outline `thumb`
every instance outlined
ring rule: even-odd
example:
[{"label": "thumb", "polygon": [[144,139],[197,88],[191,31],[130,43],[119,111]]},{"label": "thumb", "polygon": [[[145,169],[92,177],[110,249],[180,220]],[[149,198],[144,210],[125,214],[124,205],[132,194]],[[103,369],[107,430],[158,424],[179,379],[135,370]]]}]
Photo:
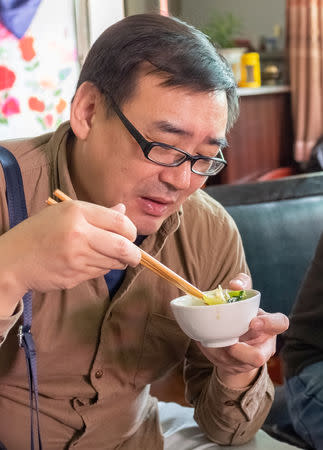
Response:
[{"label": "thumb", "polygon": [[122,214],[125,214],[126,210],[126,206],[122,203],[118,203],[118,204],[112,207],[111,208],[111,209],[116,211]]},{"label": "thumb", "polygon": [[229,283],[230,289],[240,290],[243,289],[251,289],[252,285],[251,277],[244,273],[240,273],[236,275],[234,279],[232,279]]}]

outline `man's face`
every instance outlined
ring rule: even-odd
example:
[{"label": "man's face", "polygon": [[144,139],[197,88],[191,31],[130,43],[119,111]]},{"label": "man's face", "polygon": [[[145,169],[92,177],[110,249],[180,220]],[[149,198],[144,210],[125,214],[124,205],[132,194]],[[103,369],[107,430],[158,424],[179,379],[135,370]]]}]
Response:
[{"label": "man's face", "polygon": [[[107,116],[103,101],[97,108],[91,120],[91,129],[82,150],[76,156],[77,166],[83,173],[81,181],[88,200],[109,207],[121,202],[126,205],[126,213],[136,226],[139,234],[147,235],[156,232],[166,218],[179,209],[185,199],[204,184],[206,177],[192,173],[190,160],[177,167],[168,167],[160,166],[146,159],[140,147],[116,115]],[[140,75],[134,95],[121,108],[122,112],[147,140],[165,143],[181,149],[193,155],[216,156],[219,147],[213,141],[225,137],[227,119],[227,100],[224,92],[208,93],[195,92],[185,88],[164,87],[160,85],[163,80],[160,75]]]}]

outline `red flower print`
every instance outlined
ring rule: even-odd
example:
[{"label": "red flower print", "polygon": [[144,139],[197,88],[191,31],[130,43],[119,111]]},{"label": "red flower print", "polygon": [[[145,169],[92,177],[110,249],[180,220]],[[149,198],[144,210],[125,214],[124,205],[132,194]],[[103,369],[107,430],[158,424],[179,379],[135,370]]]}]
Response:
[{"label": "red flower print", "polygon": [[36,53],[33,47],[34,38],[29,36],[30,37],[24,37],[19,40],[19,44],[18,44],[22,54],[22,58],[26,61],[29,61],[33,59],[36,54]]},{"label": "red flower print", "polygon": [[58,114],[62,113],[66,107],[67,105],[66,101],[65,100],[61,98],[59,101],[59,102],[56,106],[56,110]]},{"label": "red flower print", "polygon": [[5,27],[0,23],[0,40],[7,39],[5,38],[13,37],[14,39],[14,35]]},{"label": "red flower print", "polygon": [[45,108],[45,106],[44,102],[43,102],[36,97],[30,97],[28,101],[29,108],[32,110],[40,112],[43,112]]},{"label": "red flower print", "polygon": [[17,99],[13,97],[8,97],[2,105],[1,107],[1,111],[4,116],[7,117],[11,116],[11,115],[20,113],[20,108],[18,99]]},{"label": "red flower print", "polygon": [[12,87],[14,83],[16,78],[15,73],[6,67],[1,65],[0,66],[0,90],[8,89]]},{"label": "red flower print", "polygon": [[47,127],[51,127],[53,123],[53,118],[52,114],[47,114],[44,118],[45,124]]}]

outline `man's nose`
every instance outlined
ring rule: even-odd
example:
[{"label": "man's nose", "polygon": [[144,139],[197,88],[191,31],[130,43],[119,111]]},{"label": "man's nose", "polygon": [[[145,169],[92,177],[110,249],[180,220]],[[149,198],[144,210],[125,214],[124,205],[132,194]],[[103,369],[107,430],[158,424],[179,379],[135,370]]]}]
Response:
[{"label": "man's nose", "polygon": [[191,183],[191,178],[192,174],[191,169],[191,165],[190,161],[187,161],[176,167],[164,167],[160,175],[160,179],[161,181],[170,185],[177,190],[184,190],[189,188]]}]

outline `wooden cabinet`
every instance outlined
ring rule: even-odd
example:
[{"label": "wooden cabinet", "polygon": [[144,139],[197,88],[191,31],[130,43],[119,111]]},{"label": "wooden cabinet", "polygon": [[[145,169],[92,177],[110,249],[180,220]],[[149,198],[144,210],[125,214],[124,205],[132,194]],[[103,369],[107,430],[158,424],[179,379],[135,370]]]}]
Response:
[{"label": "wooden cabinet", "polygon": [[289,87],[285,86],[274,86],[255,89],[240,88],[240,117],[228,135],[229,147],[224,153],[229,165],[218,175],[209,179],[207,184],[235,184],[255,181],[260,176],[269,171],[282,166],[287,166],[293,163],[293,138]]}]

